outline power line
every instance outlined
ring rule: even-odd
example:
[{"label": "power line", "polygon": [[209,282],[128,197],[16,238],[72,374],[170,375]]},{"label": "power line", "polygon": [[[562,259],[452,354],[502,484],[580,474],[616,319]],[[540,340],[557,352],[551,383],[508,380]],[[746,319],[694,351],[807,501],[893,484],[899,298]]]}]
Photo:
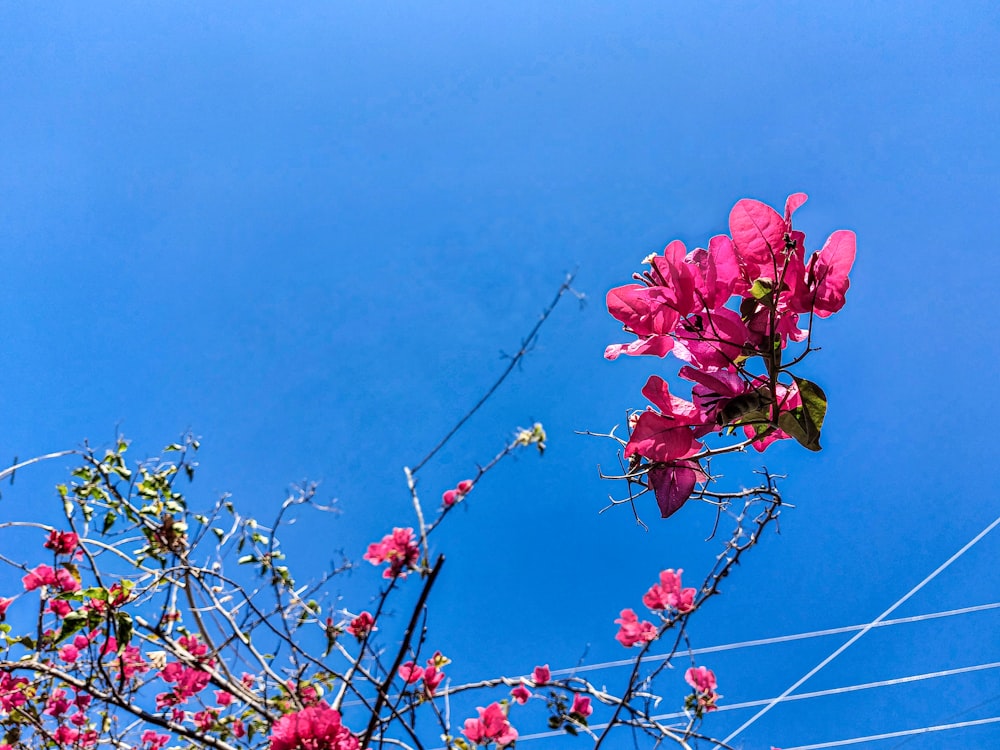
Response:
[{"label": "power line", "polygon": [[[684,654],[698,655],[795,641],[862,630],[870,624],[858,624],[773,637],[736,642],[692,649]],[[886,627],[992,610],[1000,608],[1000,602],[994,602],[900,618],[884,620],[871,627]],[[551,675],[570,675],[607,668],[630,666],[634,663],[632,659],[602,662],[570,668],[551,669]],[[667,655],[656,655],[645,659],[646,663],[667,660]],[[345,706],[360,705],[364,702],[359,700],[344,701]],[[532,675],[521,675],[526,679],[530,679]]]},{"label": "power line", "polygon": [[[858,684],[792,695],[785,698],[785,702],[823,697],[861,690],[892,686],[896,685],[996,668],[1000,667],[1000,662],[991,662],[981,664],[926,673],[879,681]],[[756,700],[718,706],[716,713],[751,708],[768,704],[772,699]],[[564,732],[556,730],[520,736],[518,742],[557,736],[561,736]],[[682,711],[651,716],[652,721],[661,721],[689,717],[686,712]],[[607,724],[591,725],[592,730],[597,731],[606,728]],[[796,750],[790,747],[783,750]]]},{"label": "power line", "polygon": [[[875,623],[869,623],[825,629],[774,637],[736,642],[692,649],[684,654],[698,655],[766,645],[771,645],[817,637],[854,632],[868,628],[885,627],[989,610],[1000,608],[1000,602],[984,604],[930,613],[902,618],[890,619]],[[630,666],[634,663],[634,659],[623,659],[578,666],[573,668],[562,668],[550,671],[552,675],[570,675],[607,668]],[[667,660],[668,655],[655,655],[645,658],[646,663]]]},{"label": "power line", "polygon": [[[785,698],[783,702],[788,702],[828,696],[869,689],[905,684],[930,679],[956,675],[996,668],[1000,667],[1000,662],[991,662],[960,668],[955,668],[891,679],[857,684],[804,693],[796,693]],[[771,699],[719,705],[714,713],[749,708],[767,704]],[[655,720],[663,720],[688,716],[684,711],[651,717]]]},{"label": "power line", "polygon": [[784,750],[819,750],[873,741],[955,729],[996,723],[1000,722],[1000,716],[948,724],[929,726],[920,728],[847,739],[843,740],[784,748]]},{"label": "power line", "polygon": [[[888,608],[873,621],[867,625],[788,688],[779,696],[774,699],[723,740],[721,744],[727,744],[788,696],[842,653],[935,578],[970,549],[998,525],[1000,525],[1000,517],[999,516],[947,560]],[[722,746],[718,743],[713,750],[717,750]]]}]

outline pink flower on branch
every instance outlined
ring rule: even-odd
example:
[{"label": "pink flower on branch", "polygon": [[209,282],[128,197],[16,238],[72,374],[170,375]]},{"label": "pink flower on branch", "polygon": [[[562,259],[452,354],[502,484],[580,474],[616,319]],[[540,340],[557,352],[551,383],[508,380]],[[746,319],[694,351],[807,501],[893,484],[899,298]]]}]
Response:
[{"label": "pink flower on branch", "polygon": [[551,672],[548,663],[544,665],[536,666],[533,671],[532,680],[536,687],[542,686],[550,682],[551,678]]},{"label": "pink flower on branch", "polygon": [[25,591],[31,591],[39,588],[45,585],[50,585],[55,583],[55,572],[49,565],[39,564],[21,579]]},{"label": "pink flower on branch", "polygon": [[62,554],[70,554],[75,550],[78,545],[78,535],[73,532],[61,532],[53,529],[49,534],[47,540],[44,545],[47,549],[53,550],[57,555]]},{"label": "pink flower on branch", "polygon": [[472,743],[478,745],[487,745],[495,742],[498,748],[503,748],[513,743],[518,738],[518,731],[511,726],[503,709],[499,703],[495,702],[484,708],[477,708],[479,718],[470,718],[465,720],[462,734]]},{"label": "pink flower on branch", "polygon": [[688,697],[686,704],[688,708],[692,709],[699,715],[704,712],[714,711],[718,709],[717,702],[720,697],[716,691],[717,685],[716,678],[713,672],[705,667],[692,667],[685,672],[685,680],[695,691],[693,695]]},{"label": "pink flower on branch", "polygon": [[380,541],[370,544],[363,558],[375,565],[387,562],[389,566],[383,573],[383,578],[405,577],[408,571],[417,569],[420,555],[419,548],[414,537],[414,532],[412,528],[397,528]]},{"label": "pink flower on branch", "polygon": [[691,667],[685,673],[685,680],[691,687],[700,692],[708,692],[717,689],[717,681],[713,671],[705,667]]},{"label": "pink flower on branch", "polygon": [[407,684],[412,684],[420,680],[424,673],[424,669],[412,661],[408,661],[399,666],[398,672],[399,677]]},{"label": "pink flower on branch", "polygon": [[585,718],[590,716],[593,712],[593,710],[590,697],[579,694],[574,694],[573,703],[570,712],[572,714],[577,714]]},{"label": "pink flower on branch", "polygon": [[635,612],[631,609],[623,609],[620,614],[620,618],[616,619],[615,623],[621,626],[615,637],[624,647],[629,648],[640,643],[647,643],[657,638],[657,629],[652,623],[645,621],[639,621]]},{"label": "pink flower on branch", "polygon": [[442,496],[442,501],[445,509],[459,502],[473,489],[474,481],[467,479],[459,482],[455,488],[445,491]]},{"label": "pink flower on branch", "polygon": [[428,697],[433,697],[438,687],[445,677],[444,672],[438,667],[433,664],[429,664],[423,671],[424,691]]},{"label": "pink flower on branch", "polygon": [[523,705],[529,700],[532,694],[525,684],[522,679],[522,682],[511,690],[511,695],[517,702],[519,704]]},{"label": "pink flower on branch", "polygon": [[643,597],[643,602],[650,610],[657,611],[672,609],[682,613],[691,611],[696,593],[696,588],[682,588],[681,583],[682,570],[667,569],[660,573],[660,583],[653,585]]},{"label": "pink flower on branch", "polygon": [[340,712],[330,708],[324,701],[301,711],[284,715],[273,725],[270,741],[270,750],[359,750],[359,741],[341,721]]},{"label": "pink flower on branch", "polygon": [[362,641],[370,635],[375,629],[373,616],[368,611],[363,611],[357,617],[353,618],[346,629],[348,633],[354,636],[358,641]]}]

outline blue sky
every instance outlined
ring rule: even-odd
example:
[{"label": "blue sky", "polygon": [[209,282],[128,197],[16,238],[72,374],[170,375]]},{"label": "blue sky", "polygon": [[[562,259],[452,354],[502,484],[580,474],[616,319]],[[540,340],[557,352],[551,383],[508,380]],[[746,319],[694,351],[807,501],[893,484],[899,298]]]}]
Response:
[{"label": "blue sky", "polygon": [[[742,196],[779,204],[790,191],[810,193],[796,220],[816,246],[835,228],[857,231],[858,257],[845,311],[816,327],[821,350],[804,369],[831,397],[822,454],[782,445],[765,455],[795,507],[691,626],[695,647],[868,622],[997,517],[998,469],[991,388],[1000,346],[993,314],[1000,259],[991,244],[1000,173],[999,12],[989,3],[573,3],[251,4],[6,5],[0,12],[0,240],[5,260],[0,302],[5,358],[0,373],[0,456],[27,456],[127,434],[139,454],[151,454],[189,428],[203,437],[202,470],[191,497],[210,504],[221,491],[263,518],[275,511],[291,483],[314,478],[343,511],[337,520],[314,516],[289,530],[293,562],[317,574],[341,549],[356,558],[391,526],[412,524],[402,467],[419,459],[492,382],[569,269],[589,305],[561,304],[523,367],[423,474],[422,491],[432,498],[493,455],[517,426],[544,421],[551,445],[542,460],[528,454],[490,474],[437,540],[449,559],[432,601],[431,643],[446,644],[456,678],[623,658],[612,620],[640,597],[662,567],[704,571],[719,547],[706,542],[715,514],[693,504],[663,523],[648,502],[643,533],[626,510],[597,515],[612,487],[598,480],[596,466],[614,463],[612,446],[573,431],[608,429],[644,401],[638,390],[649,374],[673,369],[671,360],[604,361],[604,345],[625,339],[602,305],[606,289],[626,282],[643,257],[678,237],[693,246],[726,229],[728,210]],[[1000,715],[1000,679],[988,671],[779,706],[739,737],[747,748],[801,745]],[[872,631],[803,688],[816,690],[997,661],[997,613],[986,612]],[[776,696],[846,639],[839,636],[707,657],[728,703]],[[902,616],[998,601],[995,531],[899,610]],[[4,490],[0,518],[11,519],[52,493],[65,467],[47,465]],[[1000,724],[909,739],[905,747],[987,747],[1000,741]],[[359,608],[378,578],[362,569],[343,583],[344,605]],[[723,736],[751,714],[737,711],[712,717],[705,729]],[[544,740],[525,747],[571,747],[573,741]],[[601,679],[613,690],[624,675],[610,670]],[[664,711],[680,704],[680,682]]]}]

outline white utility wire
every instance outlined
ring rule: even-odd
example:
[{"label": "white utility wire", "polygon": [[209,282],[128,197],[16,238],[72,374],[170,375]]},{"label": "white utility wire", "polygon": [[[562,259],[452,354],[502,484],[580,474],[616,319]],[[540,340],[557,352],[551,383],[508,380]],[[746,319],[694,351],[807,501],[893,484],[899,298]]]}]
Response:
[{"label": "white utility wire", "polygon": [[[1000,667],[999,661],[921,674],[880,681],[845,686],[806,693],[795,694],[785,698],[785,702],[816,698],[862,690],[896,685],[996,668]],[[718,706],[716,713],[755,707],[769,703],[772,698]],[[519,736],[519,742],[564,735],[565,731],[555,730]],[[682,711],[657,715],[650,717],[654,722],[689,717],[688,713]],[[589,726],[591,730],[598,731],[606,728],[607,723]],[[790,747],[783,750],[796,750]]]},{"label": "white utility wire", "polygon": [[885,739],[889,739],[928,733],[996,723],[1000,722],[1000,716],[948,724],[938,725],[854,738],[843,740],[784,748],[783,750],[819,750]]},{"label": "white utility wire", "polygon": [[[870,627],[885,627],[989,610],[1000,608],[1000,602],[983,604],[901,618],[884,620],[875,624],[869,623],[818,630],[782,636],[751,640],[698,648],[682,652],[686,655],[696,655],[720,652],[744,648],[776,644],[824,636],[854,632]],[[551,675],[570,675],[607,668],[630,666],[634,665],[634,659],[624,659],[584,665],[572,668],[551,669]],[[645,663],[667,660],[668,655],[655,655],[644,658]],[[525,679],[530,679],[530,675],[526,675]]]},{"label": "white utility wire", "polygon": [[[956,675],[996,668],[1000,667],[1000,662],[991,662],[960,668],[955,668],[891,679],[845,686],[804,693],[796,693],[785,698],[784,702],[794,701],[828,696],[869,689],[905,684],[924,680]],[[713,713],[750,708],[767,704],[771,699],[765,699],[729,704],[724,704],[718,707]],[[650,717],[657,721],[689,716],[684,712],[676,712]]]},{"label": "white utility wire", "polygon": [[723,740],[721,744],[715,745],[713,750],[717,750],[735,738],[827,665],[909,599],[957,560],[998,525],[1000,525],[1000,517],[997,518],[947,560],[877,617],[788,688],[780,695],[774,699]]},{"label": "white utility wire", "polygon": [[[859,624],[774,637],[744,641],[698,648],[683,652],[684,655],[698,655],[787,642],[862,630],[870,624]],[[994,602],[900,618],[883,620],[872,627],[885,627],[992,610],[1000,608],[1000,602]],[[632,666],[634,660],[620,660],[584,665],[573,668],[563,668],[551,670],[552,676],[565,675],[574,675],[578,673],[622,666]],[[666,654],[645,658],[645,662],[661,661],[667,659]],[[361,700],[344,701],[344,706],[363,705]],[[532,675],[522,675],[523,679],[530,680]]]}]

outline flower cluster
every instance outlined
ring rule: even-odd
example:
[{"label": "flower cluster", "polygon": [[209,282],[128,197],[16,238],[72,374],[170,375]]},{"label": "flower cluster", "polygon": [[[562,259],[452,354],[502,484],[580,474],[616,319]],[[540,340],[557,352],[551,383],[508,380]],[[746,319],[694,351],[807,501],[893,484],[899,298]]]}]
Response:
[{"label": "flower cluster", "polygon": [[693,610],[696,588],[682,588],[681,579],[682,570],[666,569],[659,574],[660,583],[653,585],[643,597],[643,603],[652,611],[676,610],[680,613],[685,613]]},{"label": "flower cluster", "polygon": [[[790,342],[809,342],[813,316],[825,318],[843,308],[855,251],[855,233],[843,229],[833,233],[819,251],[806,258],[805,235],[792,227],[792,215],[807,199],[801,192],[788,197],[783,216],[763,203],[747,199],[737,202],[729,217],[730,235],[713,236],[707,247],[688,252],[681,241],[671,241],[662,254],[647,257],[648,270],[634,276],[639,283],[614,288],[607,295],[608,310],[636,340],[607,347],[605,357],[613,360],[622,354],[664,356],[670,352],[686,363],[678,375],[693,383],[691,401],[672,395],[664,379],[652,375],[642,392],[655,407],[633,416],[624,455],[633,460],[629,478],[646,473],[663,518],[675,513],[706,478],[699,460],[709,455],[701,438],[741,427],[751,445],[762,451],[773,441],[790,437],[816,451],[827,401],[819,386],[791,374],[781,355]],[[763,365],[757,373],[749,368],[758,357]],[[799,328],[802,316],[808,316],[809,328]]]},{"label": "flower cluster", "polygon": [[273,726],[270,741],[270,750],[359,750],[359,741],[341,721],[341,716],[339,712],[331,708],[323,701],[300,711],[284,714]]},{"label": "flower cluster", "polygon": [[21,580],[25,591],[31,591],[44,586],[51,586],[65,593],[78,591],[80,587],[80,582],[69,569],[61,567],[56,569],[44,564],[40,564],[26,574]]},{"label": "flower cluster", "polygon": [[401,680],[408,685],[423,681],[423,692],[426,697],[431,698],[444,678],[443,667],[451,662],[438,650],[426,663],[426,667],[420,667],[412,661],[406,662],[399,667],[398,674]]},{"label": "flower cluster", "polygon": [[509,722],[502,706],[495,702],[484,708],[477,708],[478,718],[470,718],[465,721],[462,732],[469,741],[477,745],[488,745],[494,742],[498,748],[506,747],[514,743],[518,736],[518,732]]},{"label": "flower cluster", "polygon": [[442,496],[443,507],[448,508],[458,503],[473,489],[474,481],[467,479],[459,482],[455,488],[445,491]]},{"label": "flower cluster", "polygon": [[[653,585],[643,596],[642,600],[648,609],[659,614],[664,621],[669,621],[674,614],[685,614],[693,610],[696,593],[696,588],[682,588],[681,578],[682,570],[666,569],[659,574],[659,583]],[[621,625],[615,637],[626,648],[654,641],[658,636],[658,628],[652,623],[644,620],[640,621],[636,613],[631,608],[622,610],[615,623]]]},{"label": "flower cluster", "polygon": [[76,550],[79,541],[77,533],[71,532],[63,532],[53,529],[49,534],[44,547],[53,551],[57,555],[67,555],[71,554]]},{"label": "flower cluster", "polygon": [[352,619],[347,628],[347,632],[352,635],[359,641],[363,641],[376,629],[373,616],[368,611],[364,611],[359,615]]},{"label": "flower cluster", "polygon": [[[178,662],[170,662],[164,666],[159,675],[164,681],[173,685],[172,691],[157,694],[156,699],[157,708],[180,705],[206,688],[210,681],[210,674],[203,669]],[[208,649],[206,644],[199,642],[197,636],[182,636],[178,641],[178,645],[188,653],[198,663],[210,668],[215,664],[214,660],[207,658]]]},{"label": "flower cluster", "polygon": [[709,669],[705,667],[692,667],[685,672],[685,681],[694,689],[694,693],[687,699],[686,706],[700,717],[703,713],[717,710],[717,701],[720,696],[716,693],[717,683],[715,674]]},{"label": "flower cluster", "polygon": [[[550,683],[551,679],[551,673],[548,664],[534,667],[532,678],[532,682],[536,688]],[[523,678],[519,684],[512,689],[510,693],[517,703],[523,705],[529,700],[532,695]]]},{"label": "flower cluster", "polygon": [[417,569],[420,552],[412,528],[397,528],[380,541],[370,544],[363,558],[375,565],[387,562],[389,566],[383,573],[383,578],[405,577],[408,571]]}]

